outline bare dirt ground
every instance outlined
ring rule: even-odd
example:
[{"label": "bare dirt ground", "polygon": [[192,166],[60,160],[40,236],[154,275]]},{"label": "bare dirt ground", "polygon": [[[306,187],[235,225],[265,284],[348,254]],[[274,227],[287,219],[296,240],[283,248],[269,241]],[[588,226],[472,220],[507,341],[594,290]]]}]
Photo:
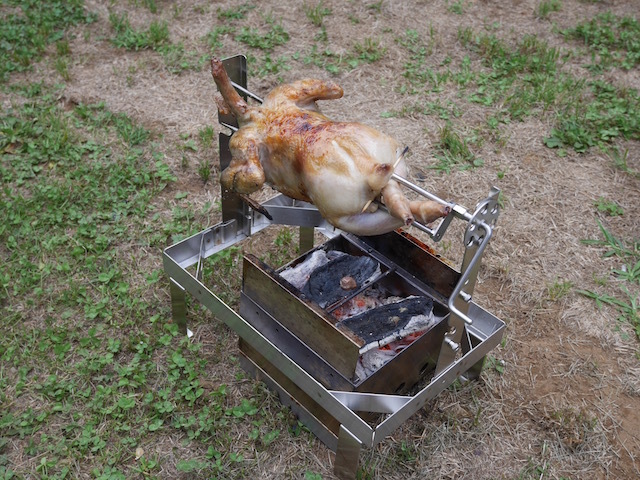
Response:
[{"label": "bare dirt ground", "polygon": [[[461,110],[450,122],[461,132],[484,128],[488,109],[462,99],[453,87],[410,97],[399,90],[406,55],[394,39],[410,28],[435,41],[426,64],[439,65],[447,58],[455,66],[469,53],[456,36],[460,28],[487,29],[509,42],[531,33],[559,48],[580,49],[557,32],[607,10],[619,15],[638,15],[638,4],[632,1],[587,2],[563,0],[561,9],[543,20],[534,16],[538,1],[469,0],[462,2],[462,13],[453,12],[452,1],[384,1],[380,3],[323,1],[331,13],[324,18],[328,49],[346,53],[366,38],[377,38],[387,50],[382,59],[333,74],[304,59],[321,30],[310,22],[300,1],[258,1],[238,25],[265,28],[265,15],[281,24],[291,38],[269,52],[247,46],[230,33],[220,34],[216,56],[250,55],[250,69],[263,64],[265,56],[287,58],[288,69],[249,78],[249,88],[261,96],[279,83],[306,77],[330,78],[343,86],[345,98],[319,105],[330,118],[365,122],[397,138],[412,149],[407,161],[421,186],[471,209],[496,184],[503,193],[503,207],[495,235],[485,257],[475,300],[508,324],[503,344],[492,353],[500,368],[487,368],[478,382],[445,391],[383,443],[363,453],[360,461],[366,478],[616,478],[640,477],[640,388],[637,339],[627,324],[617,322],[618,312],[575,292],[579,289],[596,289],[598,280],[621,266],[619,257],[603,258],[604,248],[585,245],[580,240],[602,238],[597,219],[617,238],[630,239],[640,236],[640,191],[638,179],[615,168],[610,158],[597,148],[579,154],[569,150],[564,158],[542,144],[553,123],[549,112],[500,125],[500,138],[476,144],[475,152],[485,163],[477,168],[443,174],[428,168],[436,164],[432,147],[445,120],[435,115],[382,116],[415,103],[452,100]],[[233,24],[217,14],[240,4],[226,1],[158,1],[158,14],[133,3],[90,0],[86,7],[99,15],[96,23],[81,27],[71,45],[73,59],[64,97],[75,104],[103,101],[111,111],[126,113],[153,131],[175,156],[167,159],[179,179],[174,191],[188,191],[196,206],[221,198],[215,167],[211,180],[204,185],[196,170],[201,153],[180,150],[184,140],[209,125],[219,130],[213,98],[215,91],[207,66],[175,74],[168,72],[160,55],[152,51],[125,51],[110,44],[109,12],[127,12],[133,28],[144,28],[155,18],[167,19],[172,42],[183,42],[185,50],[209,54],[204,38],[214,27]],[[246,478],[301,478],[302,465],[330,479],[332,454],[316,439],[309,442],[279,442],[279,450],[258,457]],[[236,370],[213,352],[203,351],[215,380],[236,385],[235,396],[254,389],[252,382],[234,380]],[[193,318],[193,328],[203,344],[220,342],[221,329],[213,319]],[[614,70],[604,76],[618,86],[640,87],[639,71]],[[624,209],[622,216],[605,216],[593,206],[600,196]],[[628,150],[628,167],[639,169],[640,144],[630,141],[618,144]],[[450,237],[448,243],[434,246],[441,254],[456,256],[459,239]],[[585,57],[568,61],[563,68],[578,76],[584,74]],[[235,336],[225,331],[226,351],[235,351]],[[570,289],[556,296],[552,287],[565,283]],[[159,250],[145,261],[161,263]],[[159,451],[171,456],[170,439]],[[632,294],[638,295],[638,285],[628,285]],[[45,65],[32,75],[47,74]]]}]

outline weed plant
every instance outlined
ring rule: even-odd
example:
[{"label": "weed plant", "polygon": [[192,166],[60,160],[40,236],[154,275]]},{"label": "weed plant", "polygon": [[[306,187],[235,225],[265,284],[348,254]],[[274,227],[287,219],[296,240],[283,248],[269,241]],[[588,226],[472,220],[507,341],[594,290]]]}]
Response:
[{"label": "weed plant", "polygon": [[314,26],[319,27],[323,27],[324,18],[332,13],[331,9],[324,6],[322,1],[313,6],[306,3],[303,6],[304,11],[306,16],[311,22]]},{"label": "weed plant", "polygon": [[271,51],[277,46],[286,43],[289,39],[289,35],[280,24],[277,24],[273,22],[266,22],[271,26],[267,31],[263,33],[257,29],[248,27],[242,27],[240,31],[236,36],[236,40],[249,46],[250,47],[260,49],[260,50]]},{"label": "weed plant", "polygon": [[537,17],[541,19],[547,19],[550,13],[560,11],[562,6],[560,0],[543,0],[537,5],[535,13]]},{"label": "weed plant", "polygon": [[117,47],[136,51],[146,49],[157,49],[161,46],[169,43],[169,35],[168,24],[165,22],[153,21],[146,30],[134,30],[131,26],[126,12],[120,15],[114,13],[110,13],[109,20],[116,36],[112,39],[112,43]]},{"label": "weed plant", "polygon": [[439,142],[435,147],[437,152],[435,156],[438,160],[438,164],[432,168],[449,173],[454,166],[460,169],[466,169],[479,166],[483,164],[482,160],[472,153],[470,146],[470,140],[461,136],[458,132],[454,130],[450,123],[446,123],[440,130],[439,135]]},{"label": "weed plant", "polygon": [[256,8],[256,6],[248,3],[246,3],[227,9],[218,9],[217,14],[218,19],[223,20],[240,20],[245,19],[248,12]]},{"label": "weed plant", "polygon": [[618,321],[622,324],[630,326],[640,340],[640,296],[637,292],[640,285],[640,238],[632,241],[625,241],[614,236],[602,223],[598,223],[603,239],[582,240],[584,244],[601,247],[605,247],[604,257],[617,257],[625,263],[619,268],[612,269],[611,274],[617,281],[618,288],[607,288],[607,284],[603,285],[601,289],[607,291],[577,290],[580,294],[593,299],[599,307],[606,304],[617,310],[619,314]]}]

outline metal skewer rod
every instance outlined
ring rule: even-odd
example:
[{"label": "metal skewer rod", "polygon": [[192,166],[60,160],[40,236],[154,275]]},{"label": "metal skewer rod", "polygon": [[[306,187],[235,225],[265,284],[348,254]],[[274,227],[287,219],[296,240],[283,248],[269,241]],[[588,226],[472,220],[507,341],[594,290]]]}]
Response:
[{"label": "metal skewer rod", "polygon": [[454,203],[448,202],[429,192],[412,183],[406,179],[394,173],[392,173],[391,178],[417,193],[431,200],[449,206],[458,218],[470,221],[473,215],[467,211],[464,207]]},{"label": "metal skewer rod", "polygon": [[395,173],[394,172],[391,176],[392,179],[412,190],[417,193],[429,199],[448,206],[453,207],[454,204],[448,202],[441,199],[437,196],[429,192],[414,184],[408,180],[402,177]]},{"label": "metal skewer rod", "polygon": [[263,103],[263,100],[259,97],[253,93],[242,86],[232,81],[231,82],[235,89],[261,103]]}]

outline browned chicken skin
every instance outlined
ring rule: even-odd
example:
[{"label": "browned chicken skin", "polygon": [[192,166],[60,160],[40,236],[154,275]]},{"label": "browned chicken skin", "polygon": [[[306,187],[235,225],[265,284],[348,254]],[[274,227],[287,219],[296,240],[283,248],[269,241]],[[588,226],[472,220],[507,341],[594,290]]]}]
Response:
[{"label": "browned chicken skin", "polygon": [[[261,188],[265,182],[289,197],[313,203],[325,219],[340,229],[361,235],[381,234],[412,223],[415,217],[422,223],[429,223],[449,213],[448,207],[432,201],[408,201],[397,183],[390,178],[394,172],[406,176],[406,166],[401,158],[401,148],[394,139],[366,125],[349,122],[334,122],[319,112],[316,101],[341,98],[344,92],[336,83],[313,79],[306,79],[277,87],[269,93],[260,107],[249,106],[236,92],[221,62],[214,57],[211,61],[212,75],[226,104],[237,119],[240,129],[230,138],[231,163],[221,174],[222,188],[243,194],[249,194]],[[390,213],[380,210],[373,200],[381,198]]]}]

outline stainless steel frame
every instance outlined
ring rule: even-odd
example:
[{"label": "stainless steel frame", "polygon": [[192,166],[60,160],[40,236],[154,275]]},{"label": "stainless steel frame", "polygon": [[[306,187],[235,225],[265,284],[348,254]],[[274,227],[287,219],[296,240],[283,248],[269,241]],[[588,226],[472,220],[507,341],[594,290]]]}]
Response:
[{"label": "stainless steel frame", "polygon": [[[480,202],[473,213],[458,205],[444,201],[399,176],[393,175],[401,184],[428,198],[451,206],[451,214],[433,228],[417,225],[437,242],[441,239],[453,218],[468,222],[464,238],[465,251],[458,282],[447,300],[449,311],[448,330],[444,336],[434,375],[414,396],[329,390],[205,286],[201,278],[202,264],[208,257],[242,241],[273,223],[301,226],[301,252],[313,248],[313,232],[318,229],[329,238],[341,233],[325,222],[312,205],[280,195],[262,204],[273,217],[273,221],[251,209],[237,196],[231,193],[223,193],[222,205],[223,221],[167,248],[163,254],[164,269],[170,280],[173,318],[186,333],[186,313],[185,300],[187,292],[236,332],[240,338],[261,356],[292,384],[321,405],[341,425],[337,436],[270,375],[253,362],[244,360],[244,366],[280,394],[281,400],[292,408],[304,423],[335,453],[334,472],[340,478],[355,478],[361,448],[376,445],[458,378],[473,379],[479,375],[485,355],[500,343],[505,327],[503,322],[476,304],[472,297],[481,258],[490,239],[498,216],[498,189],[492,189],[488,198]],[[227,71],[241,93],[260,100],[246,89],[246,60],[242,55],[224,60]],[[221,169],[231,161],[227,143],[231,136],[220,133],[220,153]],[[384,413],[381,421],[372,428],[357,412]],[[220,123],[234,130],[238,127],[233,117],[220,117]],[[187,270],[195,265],[195,275]]]}]

